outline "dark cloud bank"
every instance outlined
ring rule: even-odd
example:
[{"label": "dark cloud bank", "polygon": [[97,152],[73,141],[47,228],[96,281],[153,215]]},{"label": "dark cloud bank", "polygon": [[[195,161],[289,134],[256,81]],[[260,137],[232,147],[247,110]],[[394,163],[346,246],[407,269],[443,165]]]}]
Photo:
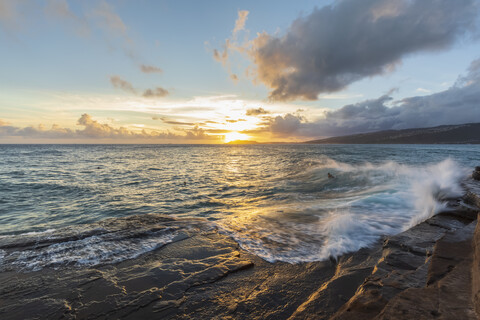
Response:
[{"label": "dark cloud bank", "polygon": [[[339,0],[294,21],[284,35],[279,36],[262,33],[249,42],[236,46],[227,41],[229,47],[248,54],[255,66],[256,79],[271,89],[269,96],[270,100],[317,100],[318,94],[339,91],[351,84],[364,78],[391,72],[404,57],[417,53],[445,50],[462,40],[476,37],[479,11],[479,1],[471,0]],[[278,137],[326,137],[385,130],[480,122],[480,59],[472,63],[466,76],[460,77],[450,89],[427,96],[420,96],[394,101],[391,92],[377,98],[349,105],[326,113],[324,118],[309,123],[303,115],[292,113],[276,117],[263,115],[263,126],[254,133],[269,132]],[[249,109],[248,114],[255,115],[265,114]]]},{"label": "dark cloud bank", "polygon": [[269,97],[273,100],[294,100],[298,99],[315,100],[320,93],[339,91],[355,81],[392,71],[402,58],[413,53],[441,50],[449,48],[458,40],[474,32],[478,10],[478,2],[473,0],[344,0],[320,9],[315,9],[312,13],[293,22],[284,36],[278,37],[263,33],[244,46],[256,67],[256,78],[272,89]]},{"label": "dark cloud bank", "polygon": [[270,118],[263,130],[269,131],[278,136],[328,137],[392,129],[402,129],[422,127],[429,127],[446,124],[458,124],[480,122],[480,59],[472,62],[465,76],[461,76],[453,86],[446,90],[432,95],[412,97],[397,101],[393,101],[391,93],[382,96],[376,99],[367,100],[355,104],[347,105],[337,110],[325,113],[325,118],[312,122],[308,122],[300,115],[289,114]]}]

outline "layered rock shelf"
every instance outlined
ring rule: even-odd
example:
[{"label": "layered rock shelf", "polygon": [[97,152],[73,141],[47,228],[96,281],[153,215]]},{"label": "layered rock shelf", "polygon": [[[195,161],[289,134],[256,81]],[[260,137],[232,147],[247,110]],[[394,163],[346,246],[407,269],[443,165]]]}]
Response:
[{"label": "layered rock shelf", "polygon": [[230,238],[212,229],[177,237],[173,242],[149,253],[119,263],[79,268],[46,268],[36,271],[20,272],[16,270],[6,270],[0,273],[0,319],[7,319],[222,319],[477,319],[480,314],[480,227],[477,223],[480,201],[480,182],[471,179],[464,184],[468,191],[462,199],[451,199],[447,210],[400,234],[382,239],[373,247],[342,256],[337,260],[292,265],[285,263],[269,263],[243,250]]}]

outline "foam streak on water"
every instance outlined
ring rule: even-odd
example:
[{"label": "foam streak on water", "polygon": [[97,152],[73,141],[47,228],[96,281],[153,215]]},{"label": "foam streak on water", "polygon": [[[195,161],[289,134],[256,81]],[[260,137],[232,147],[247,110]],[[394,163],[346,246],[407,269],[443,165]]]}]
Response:
[{"label": "foam streak on water", "polygon": [[[0,146],[0,269],[36,270],[44,267],[83,266],[119,262],[156,249],[187,234],[215,226],[222,232],[231,236],[245,249],[269,261],[301,262],[324,260],[371,245],[383,236],[399,233],[445,209],[445,199],[463,194],[460,184],[480,158],[480,146],[331,146],[309,145],[193,146],[108,146]],[[327,173],[336,177],[329,180]]]},{"label": "foam streak on water", "polygon": [[0,237],[0,270],[10,270],[35,271],[47,267],[55,268],[68,266],[81,267],[115,263],[134,258],[159,248],[175,240],[180,240],[186,237],[191,233],[199,232],[200,229],[205,230],[209,228],[203,221],[197,219],[189,220],[176,220],[160,215],[151,215],[147,214],[115,219],[108,219],[101,222],[82,226],[61,228],[57,230],[50,230],[43,232],[33,232],[17,235]]}]

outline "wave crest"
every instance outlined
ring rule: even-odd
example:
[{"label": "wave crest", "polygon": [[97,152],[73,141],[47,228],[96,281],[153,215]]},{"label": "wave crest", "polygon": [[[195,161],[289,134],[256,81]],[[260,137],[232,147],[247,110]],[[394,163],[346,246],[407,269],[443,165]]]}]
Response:
[{"label": "wave crest", "polygon": [[[392,161],[376,164],[367,162],[360,164],[347,164],[322,156],[308,170],[290,177],[287,186],[294,186],[286,192],[301,190],[315,195],[303,200],[260,209],[248,215],[234,216],[219,222],[223,230],[237,240],[243,248],[252,252],[271,262],[280,261],[293,263],[324,260],[369,246],[385,235],[393,235],[406,230],[442,211],[448,210],[446,203],[448,199],[461,196],[463,192],[460,181],[468,175],[468,170],[449,158],[437,163],[416,166],[402,164]],[[329,172],[335,175],[334,179],[327,178]]]}]

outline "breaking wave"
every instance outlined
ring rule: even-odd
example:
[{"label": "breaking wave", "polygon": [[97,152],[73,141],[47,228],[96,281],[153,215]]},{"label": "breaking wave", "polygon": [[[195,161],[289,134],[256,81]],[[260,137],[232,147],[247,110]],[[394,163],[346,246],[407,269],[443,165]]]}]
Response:
[{"label": "breaking wave", "polygon": [[[460,197],[463,193],[460,182],[468,174],[467,170],[451,159],[423,166],[413,166],[390,162],[379,164],[366,163],[358,165],[353,165],[335,161],[325,157],[307,172],[290,177],[290,183],[312,187],[319,186],[321,195],[312,200],[250,213],[248,217],[235,216],[220,222],[224,232],[235,238],[243,248],[252,252],[271,262],[280,261],[293,263],[324,260],[361,249],[371,245],[385,235],[393,235],[408,229],[442,211],[448,210],[446,204],[447,199]],[[333,179],[328,178],[328,173],[334,175]]]},{"label": "breaking wave", "polygon": [[116,263],[145,254],[170,243],[213,227],[236,240],[242,248],[267,260],[294,263],[325,260],[372,245],[386,235],[397,234],[448,208],[447,201],[462,194],[461,181],[478,161],[480,150],[479,146],[319,146],[297,145],[207,146],[0,146],[0,173],[2,198],[0,202],[0,270],[38,270],[45,267],[58,268],[63,266],[80,267]]}]

